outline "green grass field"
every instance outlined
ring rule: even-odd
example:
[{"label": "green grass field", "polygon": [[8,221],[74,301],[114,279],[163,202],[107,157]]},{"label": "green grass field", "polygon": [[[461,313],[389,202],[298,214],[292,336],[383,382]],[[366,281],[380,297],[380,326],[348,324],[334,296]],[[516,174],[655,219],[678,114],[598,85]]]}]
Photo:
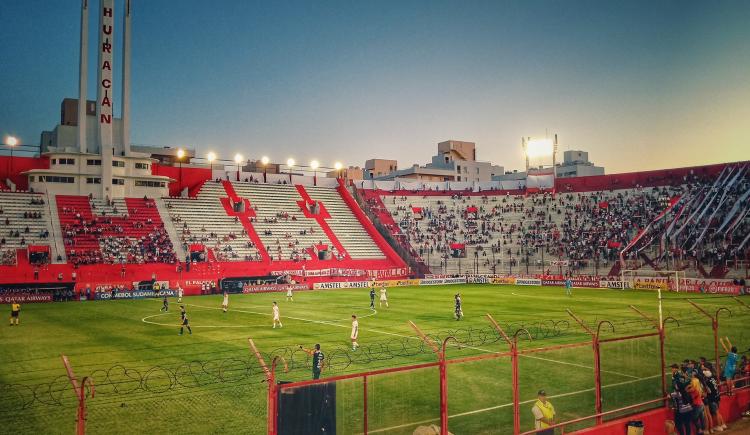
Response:
[{"label": "green grass field", "polygon": [[[266,383],[256,359],[249,349],[247,339],[253,338],[264,356],[283,355],[290,371],[279,370],[278,379],[292,381],[310,379],[309,357],[297,348],[321,343],[328,365],[323,377],[436,361],[436,357],[407,324],[410,319],[436,340],[453,334],[462,345],[448,347],[449,359],[505,351],[507,346],[490,327],[483,314],[491,313],[509,334],[526,327],[534,339],[520,341],[520,349],[584,342],[591,339],[564,311],[569,308],[593,327],[600,320],[610,320],[615,329],[603,328],[602,338],[654,332],[652,327],[627,307],[631,304],[656,317],[657,301],[655,292],[575,289],[573,298],[566,297],[562,288],[477,285],[389,288],[390,307],[370,311],[367,290],[296,292],[294,302],[286,302],[283,294],[231,295],[229,313],[221,313],[221,296],[185,297],[193,335],[178,336],[179,307],[174,299],[167,314],[160,313],[161,300],[106,301],[54,304],[29,304],[22,306],[21,327],[0,327],[0,420],[15,433],[71,433],[74,429],[76,403],[59,356],[67,354],[77,375],[93,377],[97,395],[89,400],[88,433],[266,433]],[[506,357],[448,365],[450,430],[456,434],[511,434],[512,422],[510,359]],[[521,427],[525,430],[532,429],[531,402],[540,388],[546,389],[562,420],[593,414],[594,410],[593,357],[590,344],[579,347],[535,353],[520,358]],[[418,424],[436,423],[439,416],[438,368],[368,377],[368,413],[370,433],[411,434]],[[649,338],[602,344],[603,399],[605,411],[660,397],[658,339]],[[665,294],[664,314],[680,320],[667,326],[667,362],[714,355],[710,323],[685,301],[686,294]],[[712,313],[721,306],[731,309],[731,317],[722,314],[720,332],[744,351],[750,344],[747,309],[728,297],[692,295],[694,301]],[[362,433],[363,385],[360,379],[337,382],[337,434]],[[349,346],[350,314],[360,316],[360,349],[353,353]],[[279,300],[284,329],[271,329],[271,301]],[[453,321],[453,293],[462,292],[465,318]]]}]

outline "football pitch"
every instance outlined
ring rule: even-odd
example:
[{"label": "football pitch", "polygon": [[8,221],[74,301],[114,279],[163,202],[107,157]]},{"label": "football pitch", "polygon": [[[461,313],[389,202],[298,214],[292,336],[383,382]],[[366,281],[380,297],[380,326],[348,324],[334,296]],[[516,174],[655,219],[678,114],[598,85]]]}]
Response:
[{"label": "football pitch", "polygon": [[[247,344],[251,337],[269,364],[275,354],[285,358],[277,370],[277,380],[296,381],[311,379],[310,357],[298,348],[320,343],[326,363],[322,378],[437,361],[437,357],[408,324],[411,320],[438,343],[452,335],[446,358],[453,359],[508,351],[507,343],[493,330],[485,316],[489,312],[509,335],[525,328],[531,337],[519,334],[520,350],[588,342],[580,347],[567,347],[527,354],[519,358],[519,375],[522,431],[534,428],[531,407],[539,389],[545,389],[561,421],[594,414],[594,359],[589,336],[565,311],[570,309],[594,330],[600,320],[612,322],[602,326],[602,339],[652,333],[655,328],[628,307],[632,304],[650,316],[657,317],[657,297],[654,291],[575,289],[569,298],[563,288],[498,285],[421,286],[388,288],[389,307],[380,307],[377,297],[372,311],[367,289],[300,291],[288,302],[283,293],[231,295],[228,313],[221,312],[221,295],[187,297],[183,299],[193,332],[179,336],[179,303],[171,298],[169,312],[161,312],[162,300],[150,299],[22,305],[20,327],[0,327],[0,419],[16,433],[72,433],[75,426],[76,402],[59,355],[67,354],[77,377],[91,376],[96,392],[88,401],[88,433],[266,433],[267,383],[257,360]],[[510,357],[498,357],[448,365],[449,428],[453,434],[511,434],[513,417]],[[367,380],[368,433],[411,434],[418,425],[439,423],[439,368],[428,368],[371,376]],[[712,314],[724,306],[732,312],[720,314],[720,336],[728,336],[742,353],[750,345],[749,310],[728,296],[664,293],[663,316],[677,319],[667,323],[666,364],[702,356],[714,358],[711,322],[685,300],[689,298]],[[604,411],[658,398],[661,393],[658,337],[651,336],[601,344],[602,396]],[[336,434],[355,434],[363,432],[364,387],[361,377],[336,382]],[[359,349],[352,351],[349,337],[352,313],[360,319]],[[462,293],[464,319],[456,321],[453,316],[453,294]],[[283,328],[272,329],[272,301],[279,303]]]}]

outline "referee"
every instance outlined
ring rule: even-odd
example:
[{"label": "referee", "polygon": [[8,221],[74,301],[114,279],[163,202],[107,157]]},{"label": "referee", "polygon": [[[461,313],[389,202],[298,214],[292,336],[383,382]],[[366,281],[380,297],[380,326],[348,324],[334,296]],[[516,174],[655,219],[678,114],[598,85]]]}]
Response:
[{"label": "referee", "polygon": [[13,303],[11,306],[10,326],[18,326],[19,324],[20,306],[21,305],[17,303]]}]

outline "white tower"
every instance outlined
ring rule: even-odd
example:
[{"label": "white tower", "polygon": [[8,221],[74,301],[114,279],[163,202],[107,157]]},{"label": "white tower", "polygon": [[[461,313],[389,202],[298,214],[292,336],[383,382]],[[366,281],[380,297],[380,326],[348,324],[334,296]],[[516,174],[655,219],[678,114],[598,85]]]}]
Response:
[{"label": "white tower", "polygon": [[130,51],[131,47],[130,36],[130,24],[131,0],[125,0],[125,7],[123,19],[123,54],[122,83],[122,151],[126,156],[130,155],[130,136],[129,132],[130,128]]},{"label": "white tower", "polygon": [[78,128],[77,135],[79,152],[83,153],[87,152],[86,122],[87,110],[87,79],[88,57],[88,0],[82,0],[81,17],[80,42],[79,71],[79,90],[78,113]]},{"label": "white tower", "polygon": [[112,165],[114,148],[113,139],[113,104],[114,96],[113,89],[114,13],[114,0],[101,0],[99,11],[99,29],[98,60],[97,69],[98,73],[97,90],[97,136],[99,148],[101,154],[102,174],[102,198],[111,197],[111,191],[113,170]]}]

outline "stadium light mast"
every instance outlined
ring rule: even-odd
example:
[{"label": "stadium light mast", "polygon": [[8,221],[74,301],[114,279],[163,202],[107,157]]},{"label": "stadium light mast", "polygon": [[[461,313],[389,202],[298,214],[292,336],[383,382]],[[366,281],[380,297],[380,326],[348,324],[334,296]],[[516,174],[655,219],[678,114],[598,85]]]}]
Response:
[{"label": "stadium light mast", "polygon": [[335,178],[341,178],[341,171],[343,166],[341,162],[335,162],[334,165],[335,171],[336,169],[337,177]]},{"label": "stadium light mast", "polygon": [[6,144],[7,144],[10,150],[10,159],[9,163],[10,165],[10,169],[8,175],[8,176],[12,175],[9,173],[12,172],[13,168],[13,149],[17,146],[18,142],[17,138],[13,136],[9,136],[6,140]]},{"label": "stadium light mast", "polygon": [[295,165],[295,161],[293,158],[289,158],[287,161],[287,165],[289,169],[289,177],[290,185],[292,182],[292,174],[293,166]]},{"label": "stadium light mast", "polygon": [[180,148],[177,151],[177,156],[179,164],[179,189],[180,195],[181,197],[182,187],[182,161],[185,156],[185,152],[184,149]]},{"label": "stadium light mast", "polygon": [[213,177],[213,163],[216,159],[217,157],[215,153],[213,152],[209,152],[207,155],[207,159],[210,165],[211,177],[212,179]]},{"label": "stadium light mast", "polygon": [[267,156],[263,156],[261,159],[261,162],[263,166],[263,177],[264,183],[267,183],[267,167],[270,160]]},{"label": "stadium light mast", "polygon": [[314,174],[314,186],[317,186],[317,170],[319,166],[319,164],[318,160],[313,160],[310,162],[310,166],[313,170]]},{"label": "stadium light mast", "polygon": [[546,137],[521,137],[521,144],[525,158],[526,168],[526,172],[528,173],[530,166],[530,161],[533,159],[542,159],[547,157],[551,157],[553,171],[556,165],[556,155],[558,148],[558,139],[557,134],[555,134],[553,139]]},{"label": "stadium light mast", "polygon": [[241,154],[237,153],[234,158],[234,160],[237,165],[237,181],[240,181],[240,164],[241,164],[243,160],[243,156]]}]

